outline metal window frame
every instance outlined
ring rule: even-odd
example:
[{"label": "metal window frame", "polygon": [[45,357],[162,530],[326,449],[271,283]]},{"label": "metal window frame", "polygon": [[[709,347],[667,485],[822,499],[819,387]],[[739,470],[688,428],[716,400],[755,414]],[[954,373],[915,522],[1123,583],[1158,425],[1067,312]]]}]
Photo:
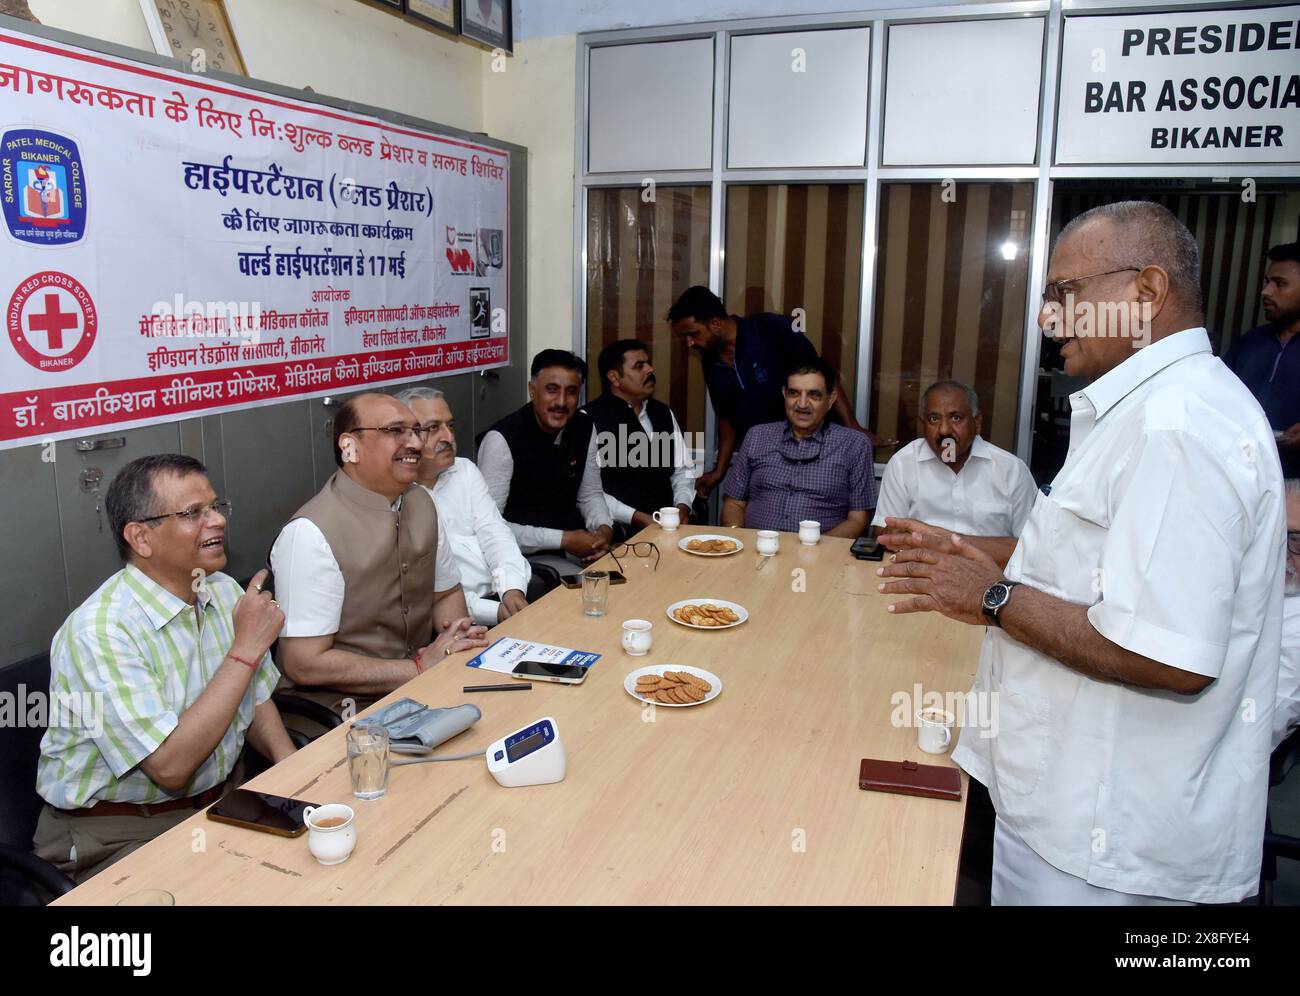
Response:
[{"label": "metal window frame", "polygon": [[[583,353],[587,334],[586,289],[586,193],[593,187],[639,185],[650,173],[592,173],[587,170],[589,53],[592,48],[712,37],[714,41],[713,140],[710,170],[653,172],[656,185],[710,184],[710,288],[721,294],[727,190],[734,183],[861,183],[864,187],[855,414],[864,425],[870,408],[879,228],[880,185],[887,182],[964,181],[1032,181],[1034,186],[1029,236],[1029,268],[1014,450],[1027,463],[1031,460],[1033,417],[1041,339],[1037,326],[1037,288],[1045,277],[1048,263],[1053,184],[1055,180],[1082,178],[1111,179],[1251,177],[1295,179],[1300,168],[1285,164],[1261,164],[1056,166],[1055,158],[1065,18],[1287,6],[1281,2],[1242,3],[1231,0],[1151,0],[1129,3],[1112,0],[1014,0],[997,2],[699,22],[579,34],[577,48],[574,201],[574,349]],[[1035,166],[882,166],[888,31],[891,25],[1001,19],[1032,15],[1045,18]],[[864,26],[871,29],[867,114],[867,144],[862,167],[732,169],[725,165],[729,110],[728,94],[731,38],[754,34],[821,30]],[[711,460],[716,451],[716,420],[711,404],[705,407]]]}]

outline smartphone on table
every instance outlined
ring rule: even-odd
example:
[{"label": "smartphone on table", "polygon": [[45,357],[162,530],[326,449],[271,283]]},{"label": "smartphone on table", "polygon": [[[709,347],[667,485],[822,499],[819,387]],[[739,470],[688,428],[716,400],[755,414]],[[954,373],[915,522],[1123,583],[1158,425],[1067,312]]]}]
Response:
[{"label": "smartphone on table", "polygon": [[865,536],[859,536],[852,544],[850,549],[851,555],[860,560],[882,561],[884,553],[884,548],[875,537]]},{"label": "smartphone on table", "polygon": [[243,789],[238,789],[227,795],[207,810],[207,817],[214,821],[288,837],[297,837],[306,830],[303,812],[306,807],[316,805],[310,802]]},{"label": "smartphone on table", "polygon": [[[575,574],[573,575],[562,575],[560,579],[563,586],[568,589],[580,589],[582,586],[582,574]],[[626,582],[626,578],[621,572],[615,571],[608,571],[610,585],[622,584]]]},{"label": "smartphone on table", "polygon": [[585,681],[589,668],[576,665],[538,661],[523,660],[519,662],[512,671],[512,677],[525,680],[538,680],[577,685]]}]

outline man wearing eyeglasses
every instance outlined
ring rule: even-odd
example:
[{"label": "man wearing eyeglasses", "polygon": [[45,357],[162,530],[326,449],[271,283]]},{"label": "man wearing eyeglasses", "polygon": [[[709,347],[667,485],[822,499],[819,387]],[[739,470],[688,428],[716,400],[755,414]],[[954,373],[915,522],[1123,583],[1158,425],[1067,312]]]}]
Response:
[{"label": "man wearing eyeglasses", "polygon": [[485,646],[484,628],[472,622],[448,545],[439,543],[437,514],[429,493],[415,485],[425,434],[411,410],[389,395],[369,393],[346,399],[333,420],[337,470],[315,497],[298,510],[277,538],[269,558],[286,620],[278,647],[279,661],[295,692],[346,716],[372,703],[452,653]]},{"label": "man wearing eyeglasses", "polygon": [[988,788],[996,813],[992,899],[1004,905],[1153,905],[1236,902],[1257,890],[1282,627],[1284,524],[1282,475],[1268,420],[1251,393],[1211,352],[1201,307],[1199,250],[1193,236],[1171,212],[1155,203],[1130,201],[1094,208],[1065,226],[1052,253],[1039,325],[1061,342],[1066,373],[1088,382],[1073,397],[1069,454],[1047,493],[1039,495],[1020,538],[975,539],[908,520],[889,519],[881,542],[896,551],[880,569],[882,593],[912,596],[889,606],[892,612],[938,611],[961,622],[987,627],[972,696],[997,705],[995,730],[967,720],[952,759]]},{"label": "man wearing eyeglasses", "polygon": [[225,535],[231,504],[217,499],[202,463],[188,456],[169,454],[137,458],[115,475],[104,500],[117,548],[125,564],[69,616],[52,641],[49,727],[42,740],[36,788],[46,801],[35,835],[35,851],[80,883],[222,796],[245,742],[274,763],[294,752],[271,695],[280,676],[268,653],[284,615],[262,586],[267,572],[259,572],[247,592],[221,571],[226,566]]},{"label": "man wearing eyeglasses", "polygon": [[424,442],[418,480],[433,499],[438,512],[440,544],[447,544],[455,560],[467,604],[475,622],[491,627],[528,607],[527,595],[532,572],[509,527],[497,509],[481,472],[470,460],[458,457],[454,415],[444,393],[424,386],[402,390],[396,397],[410,408],[428,434]]}]

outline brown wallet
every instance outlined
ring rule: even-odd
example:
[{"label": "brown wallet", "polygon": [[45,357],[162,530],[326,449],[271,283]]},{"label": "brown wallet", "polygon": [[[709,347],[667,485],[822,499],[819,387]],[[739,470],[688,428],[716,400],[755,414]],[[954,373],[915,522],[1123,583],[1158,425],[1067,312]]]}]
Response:
[{"label": "brown wallet", "polygon": [[863,759],[860,766],[859,789],[961,801],[960,772],[955,767],[921,764],[911,761],[889,761],[873,759]]}]

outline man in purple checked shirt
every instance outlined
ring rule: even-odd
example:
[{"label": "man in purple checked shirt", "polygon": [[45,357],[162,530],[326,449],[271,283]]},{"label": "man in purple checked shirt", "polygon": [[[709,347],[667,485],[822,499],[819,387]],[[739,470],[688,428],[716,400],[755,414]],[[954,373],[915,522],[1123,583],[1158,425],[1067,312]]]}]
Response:
[{"label": "man in purple checked shirt", "polygon": [[797,532],[801,520],[818,520],[824,535],[857,537],[865,531],[876,497],[872,446],[866,435],[825,420],[836,399],[837,372],[821,358],[814,358],[795,367],[787,375],[784,395],[787,421],[757,425],[748,431],[723,483],[722,525]]}]

